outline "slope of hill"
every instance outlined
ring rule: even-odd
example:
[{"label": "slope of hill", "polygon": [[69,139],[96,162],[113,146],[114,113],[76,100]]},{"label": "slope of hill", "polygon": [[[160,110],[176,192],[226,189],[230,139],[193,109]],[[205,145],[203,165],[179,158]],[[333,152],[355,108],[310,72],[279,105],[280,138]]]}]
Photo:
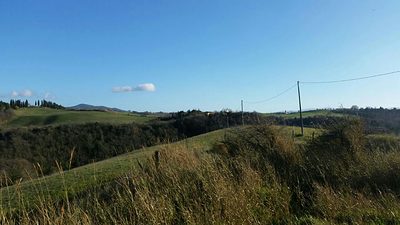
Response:
[{"label": "slope of hill", "polygon": [[19,127],[38,126],[54,125],[69,124],[77,124],[99,122],[110,123],[114,124],[131,123],[131,122],[142,123],[152,120],[155,117],[138,115],[139,114],[117,112],[87,111],[62,110],[58,109],[42,108],[22,108],[14,111],[14,115],[3,124],[4,127],[11,128]]},{"label": "slope of hill", "polygon": [[104,106],[97,106],[86,104],[77,104],[79,105],[68,107],[67,108],[67,109],[74,110],[86,110],[91,111],[95,110],[102,111],[107,111],[122,112],[126,112],[128,111],[117,108],[112,108]]},{"label": "slope of hill", "polygon": [[[341,124],[308,141],[306,145],[298,145],[286,135],[290,128],[265,126],[245,127],[217,131],[202,135],[176,143],[153,147],[100,162],[39,179],[21,183],[7,188],[0,189],[0,224],[7,224],[400,224],[399,182],[399,164],[400,160],[398,147],[377,149],[378,140],[369,150],[364,143],[365,136],[361,123],[355,119],[353,122]],[[212,145],[220,139],[225,142]]]},{"label": "slope of hill", "polygon": [[358,117],[362,118],[366,125],[368,130],[373,133],[391,133],[400,134],[400,109],[392,108],[393,109],[377,108],[361,108],[359,109],[344,109],[336,110],[340,113]]},{"label": "slope of hill", "polygon": [[[340,117],[344,116],[344,114],[337,112],[333,110],[312,110],[308,111],[304,111],[302,114],[303,118],[314,117]],[[297,112],[292,112],[288,113],[267,113],[263,115],[268,116],[273,116],[282,117],[286,119],[290,119],[299,118],[300,116],[301,115]]]},{"label": "slope of hill", "polygon": [[[162,145],[146,148],[95,163],[87,165],[63,172],[41,178],[28,181],[12,186],[0,189],[0,209],[22,207],[18,204],[22,202],[28,205],[37,203],[43,195],[49,195],[57,199],[63,198],[66,192],[73,194],[79,193],[87,189],[101,184],[116,178],[131,170],[138,166],[138,162],[143,162],[156,151],[168,147],[176,147],[180,145],[184,145],[201,152],[210,149],[211,145],[222,138],[225,133],[223,130],[219,130],[191,138],[178,142],[166,145]],[[16,189],[20,190],[17,193]]]},{"label": "slope of hill", "polygon": [[[346,108],[341,109],[327,110],[315,110],[307,111],[303,112],[304,122],[305,126],[318,126],[327,122],[329,122],[329,119],[338,120],[345,118],[357,118],[361,119],[366,127],[368,133],[387,133],[400,134],[400,109],[392,108],[388,109],[384,108],[371,108],[367,107],[367,108],[346,109]],[[271,113],[261,114],[265,117],[274,117],[282,119],[280,122],[289,125],[294,125],[299,126],[299,117],[300,117],[299,113],[290,112],[292,113]]]},{"label": "slope of hill", "polygon": [[[244,128],[242,127],[233,128],[215,131],[200,135],[177,142],[169,144],[155,146],[146,148],[98,162],[90,164],[66,171],[41,178],[23,182],[16,185],[7,187],[0,189],[0,209],[6,207],[12,208],[21,207],[20,203],[22,202],[26,205],[30,205],[39,201],[38,196],[49,195],[54,199],[61,199],[66,193],[73,194],[79,193],[89,188],[100,185],[123,175],[138,166],[138,162],[144,162],[156,151],[167,148],[177,148],[182,146],[200,153],[207,151],[218,141],[223,140],[230,131],[237,131]],[[305,128],[305,137],[296,137],[295,142],[301,143],[306,139],[311,137],[313,132],[319,131],[311,128]],[[292,134],[292,127],[274,126],[289,138]],[[299,133],[299,128],[295,128],[295,132]],[[18,188],[18,194],[16,191]]]}]

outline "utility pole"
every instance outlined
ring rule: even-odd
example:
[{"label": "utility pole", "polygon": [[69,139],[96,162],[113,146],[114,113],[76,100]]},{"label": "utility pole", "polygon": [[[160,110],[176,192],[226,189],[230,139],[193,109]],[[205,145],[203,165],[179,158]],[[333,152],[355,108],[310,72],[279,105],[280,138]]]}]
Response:
[{"label": "utility pole", "polygon": [[299,104],[300,119],[301,121],[301,135],[304,136],[304,127],[302,113],[301,97],[300,90],[300,83],[301,82],[297,81],[298,92]]},{"label": "utility pole", "polygon": [[244,126],[245,125],[244,122],[244,103],[242,99],[241,101],[241,113],[242,125]]},{"label": "utility pole", "polygon": [[226,110],[226,116],[227,122],[226,120],[227,128],[229,128],[230,127],[229,122],[229,110]]}]

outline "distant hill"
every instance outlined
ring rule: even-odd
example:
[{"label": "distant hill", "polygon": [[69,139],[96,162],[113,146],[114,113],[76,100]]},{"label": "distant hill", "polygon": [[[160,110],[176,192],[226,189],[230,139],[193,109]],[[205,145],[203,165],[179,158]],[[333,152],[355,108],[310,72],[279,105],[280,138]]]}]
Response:
[{"label": "distant hill", "polygon": [[63,124],[81,124],[98,122],[99,123],[103,123],[120,124],[136,122],[137,123],[145,123],[156,118],[154,116],[148,115],[148,116],[130,112],[118,112],[114,110],[93,110],[84,109],[80,110],[68,110],[45,108],[30,107],[28,108],[23,108],[13,111],[12,116],[2,123],[1,126],[7,128],[12,128],[34,126],[60,125]]},{"label": "distant hill", "polygon": [[117,108],[112,108],[104,106],[95,106],[87,104],[78,104],[78,105],[70,107],[67,107],[67,109],[74,110],[90,110],[107,111],[122,112],[126,112],[128,111],[124,110]]}]

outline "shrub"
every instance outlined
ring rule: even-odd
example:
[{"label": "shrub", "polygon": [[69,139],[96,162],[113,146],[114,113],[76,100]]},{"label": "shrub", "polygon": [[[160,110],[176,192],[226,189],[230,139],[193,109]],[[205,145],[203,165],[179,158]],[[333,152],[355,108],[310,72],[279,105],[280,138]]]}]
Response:
[{"label": "shrub", "polygon": [[337,124],[320,136],[310,141],[306,147],[305,155],[306,161],[306,165],[308,172],[313,178],[313,179],[322,184],[328,184],[334,186],[344,185],[354,170],[360,163],[361,158],[364,153],[364,149],[365,137],[361,121],[357,120],[348,120],[350,121],[339,123]]}]

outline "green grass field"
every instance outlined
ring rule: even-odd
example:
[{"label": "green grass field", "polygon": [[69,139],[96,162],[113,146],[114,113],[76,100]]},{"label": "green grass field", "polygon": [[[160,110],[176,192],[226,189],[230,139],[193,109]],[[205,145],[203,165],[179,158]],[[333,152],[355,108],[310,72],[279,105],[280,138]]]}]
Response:
[{"label": "green grass field", "polygon": [[[342,114],[327,110],[315,110],[311,111],[306,111],[302,113],[303,114],[303,118],[319,116],[327,117],[325,116],[334,117],[340,117],[345,116]],[[275,116],[282,117],[288,119],[299,118],[300,116],[300,114],[298,113],[287,113],[289,114],[281,113],[267,113],[262,115],[269,116]]]},{"label": "green grass field", "polygon": [[90,111],[84,111],[62,110],[46,108],[22,108],[15,111],[15,115],[9,120],[4,123],[3,122],[3,126],[9,128],[36,126],[56,125],[69,124],[77,124],[98,122],[118,124],[135,122],[138,123],[144,123],[155,118],[154,117],[148,116],[144,116],[136,114],[128,113],[112,112]]}]

